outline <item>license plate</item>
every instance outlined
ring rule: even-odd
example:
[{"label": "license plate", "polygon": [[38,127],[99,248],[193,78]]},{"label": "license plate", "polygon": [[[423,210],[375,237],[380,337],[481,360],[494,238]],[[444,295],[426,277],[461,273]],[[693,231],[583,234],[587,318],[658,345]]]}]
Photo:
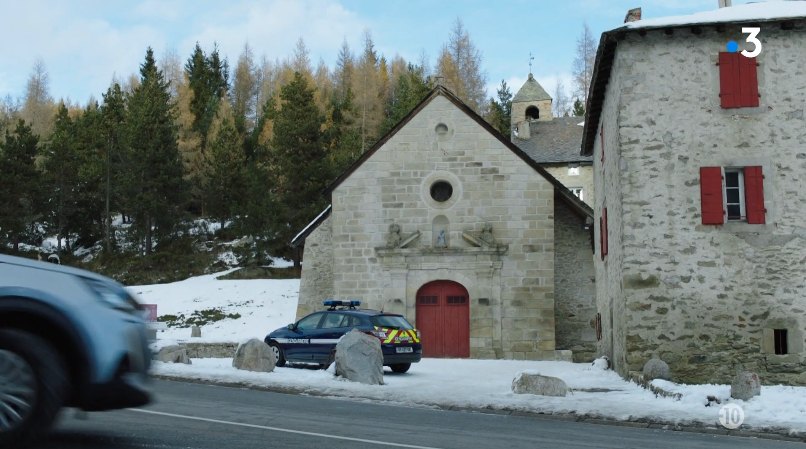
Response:
[{"label": "license plate", "polygon": [[399,353],[411,353],[413,352],[413,348],[411,347],[396,347],[396,352]]}]

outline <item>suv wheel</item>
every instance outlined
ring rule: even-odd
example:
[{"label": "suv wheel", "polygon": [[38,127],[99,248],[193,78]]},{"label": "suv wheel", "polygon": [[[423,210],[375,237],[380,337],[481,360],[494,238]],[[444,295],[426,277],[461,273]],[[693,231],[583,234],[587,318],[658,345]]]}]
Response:
[{"label": "suv wheel", "polygon": [[282,367],[285,365],[286,361],[282,350],[276,342],[272,341],[269,344],[271,350],[275,357],[275,365],[278,367]]},{"label": "suv wheel", "polygon": [[411,363],[400,363],[396,364],[393,364],[389,365],[393,372],[398,373],[405,373],[410,369]]},{"label": "suv wheel", "polygon": [[63,403],[68,384],[64,363],[58,353],[44,340],[27,332],[11,329],[0,329],[0,447],[23,445],[41,436],[50,426]]}]

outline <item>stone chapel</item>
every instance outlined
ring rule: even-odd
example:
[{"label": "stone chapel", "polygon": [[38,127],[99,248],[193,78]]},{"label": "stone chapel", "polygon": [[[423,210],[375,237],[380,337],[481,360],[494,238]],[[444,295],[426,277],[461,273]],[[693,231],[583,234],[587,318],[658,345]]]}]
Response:
[{"label": "stone chapel", "polygon": [[[416,108],[345,172],[327,190],[331,205],[293,239],[292,245],[304,245],[302,276],[297,318],[320,309],[325,298],[362,300],[362,307],[403,314],[422,332],[424,357],[458,357],[589,361],[595,355],[597,334],[591,225],[592,209],[554,177],[534,156],[540,150],[526,151],[501,134],[445,87],[435,87]],[[531,96],[524,102],[513,102],[513,117],[518,106],[527,114]]]}]

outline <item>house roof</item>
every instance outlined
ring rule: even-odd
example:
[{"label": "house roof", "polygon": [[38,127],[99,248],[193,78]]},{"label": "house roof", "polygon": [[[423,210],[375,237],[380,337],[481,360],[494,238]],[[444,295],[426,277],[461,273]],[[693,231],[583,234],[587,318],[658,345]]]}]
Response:
[{"label": "house roof", "polygon": [[519,102],[526,102],[546,100],[551,100],[551,97],[538,82],[534,78],[530,72],[527,80],[524,84],[512,99],[512,103]]},{"label": "house roof", "polygon": [[530,139],[522,139],[513,136],[512,142],[537,162],[543,164],[579,162],[592,162],[592,156],[584,156],[580,154],[580,143],[582,139],[584,128],[581,117],[563,117],[545,121],[534,121],[530,123]]},{"label": "house roof", "polygon": [[301,231],[291,240],[290,244],[292,247],[296,247],[302,242],[323,222],[330,216],[332,205],[329,204],[324,210]]},{"label": "house roof", "polygon": [[[363,154],[329,186],[323,192],[330,197],[333,191],[359,167],[367,160],[435,98],[442,95],[502,143],[507,148],[552,184],[555,188],[555,196],[568,204],[572,211],[583,217],[593,218],[593,210],[542,167],[531,157],[494,128],[444,86],[437,86],[429,92],[421,102],[405,117],[373,146]],[[329,205],[321,214],[296,236],[292,242],[296,246],[330,215],[331,210]]]},{"label": "house roof", "polygon": [[[611,75],[611,70],[618,43],[628,33],[638,33],[642,35],[651,30],[672,30],[676,28],[690,27],[696,35],[701,27],[711,26],[718,27],[728,24],[745,24],[780,23],[782,28],[789,29],[794,21],[806,21],[806,1],[783,1],[754,3],[722,8],[716,10],[701,12],[685,16],[676,16],[636,21],[603,33],[600,39],[586,106],[586,117],[581,149],[581,155],[590,156],[593,152],[593,146],[600,121],[606,88]],[[672,46],[673,41],[669,41]]]}]

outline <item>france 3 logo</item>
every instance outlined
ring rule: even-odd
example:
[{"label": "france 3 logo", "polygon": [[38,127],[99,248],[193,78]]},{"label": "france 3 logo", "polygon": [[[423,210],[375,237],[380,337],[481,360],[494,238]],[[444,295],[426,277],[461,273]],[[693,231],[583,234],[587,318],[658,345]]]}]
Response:
[{"label": "france 3 logo", "polygon": [[[742,50],[741,54],[746,57],[751,58],[757,57],[762,51],[762,43],[757,37],[761,30],[759,27],[742,27],[742,33],[747,35],[746,42],[753,45],[753,51]],[[734,53],[739,51],[739,43],[731,39],[726,46],[728,52]]]}]

